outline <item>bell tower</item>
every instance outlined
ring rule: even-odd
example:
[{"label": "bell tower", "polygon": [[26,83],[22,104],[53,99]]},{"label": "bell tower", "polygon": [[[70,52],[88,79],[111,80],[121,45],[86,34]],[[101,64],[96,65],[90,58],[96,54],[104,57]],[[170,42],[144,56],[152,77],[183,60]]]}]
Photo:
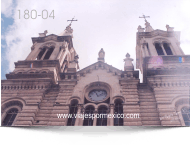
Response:
[{"label": "bell tower", "polygon": [[79,68],[78,62],[78,58],[79,58],[73,46],[72,37],[73,39],[73,29],[71,28],[71,24],[69,24],[64,31],[64,32],[59,35],[55,35],[53,34],[47,35],[48,31],[46,30],[45,29],[44,33],[39,33],[39,37],[33,37],[32,40],[33,44],[31,48],[31,51],[27,57],[24,61],[19,61],[15,63],[15,70],[11,73],[6,75],[7,79],[15,79],[24,77],[26,74],[30,74],[31,77],[28,76],[27,79],[32,79],[51,78],[54,83],[57,83],[60,79],[60,73],[75,73]]},{"label": "bell tower", "polygon": [[[146,76],[145,68],[152,68],[156,69],[162,66],[163,68],[163,64],[161,64],[163,62],[163,59],[166,59],[170,57],[178,56],[182,56],[185,54],[184,53],[180,47],[180,32],[176,31],[174,31],[174,28],[169,26],[170,25],[166,25],[166,31],[156,29],[155,31],[147,20],[145,16],[142,18],[145,18],[145,28],[143,28],[140,26],[138,26],[138,31],[136,35],[136,65],[137,69],[140,69],[144,77]],[[155,65],[153,64],[150,65],[146,60],[148,60],[147,57],[152,58],[152,61],[155,61],[154,60],[160,64]]]}]

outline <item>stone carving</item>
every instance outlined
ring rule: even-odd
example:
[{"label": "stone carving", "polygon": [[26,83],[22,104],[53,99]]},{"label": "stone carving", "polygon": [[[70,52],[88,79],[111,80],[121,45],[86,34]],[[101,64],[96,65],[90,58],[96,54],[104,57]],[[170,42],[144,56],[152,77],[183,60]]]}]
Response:
[{"label": "stone carving", "polygon": [[140,32],[144,32],[144,28],[143,28],[139,25],[137,29],[139,33]]},{"label": "stone carving", "polygon": [[125,64],[124,65],[124,71],[129,71],[134,70],[134,67],[132,63],[133,59],[131,58],[130,57],[129,52],[128,54],[127,52],[126,57],[124,60]]},{"label": "stone carving", "polygon": [[99,56],[99,58],[104,58],[105,57],[105,53],[102,47],[98,54]]},{"label": "stone carving", "polygon": [[74,58],[74,61],[78,63],[78,62],[79,57],[77,53]]},{"label": "stone carving", "polygon": [[71,33],[73,33],[73,29],[71,28],[71,24],[69,24],[64,31],[64,33],[63,31],[60,35],[59,33],[59,36],[72,36],[73,38],[73,34]]},{"label": "stone carving", "polygon": [[39,37],[45,37],[48,32],[49,31],[45,30],[44,33],[39,33]]},{"label": "stone carving", "polygon": [[71,28],[71,24],[70,24],[66,27],[65,32],[66,33],[73,33],[73,29]]},{"label": "stone carving", "polygon": [[175,31],[173,29],[175,28],[173,27],[168,26],[170,25],[166,25],[167,31]]},{"label": "stone carving", "polygon": [[144,36],[140,41],[141,44],[146,44],[147,42]]},{"label": "stone carving", "polygon": [[100,61],[104,62],[105,53],[103,49],[102,47],[98,54],[99,58],[98,56],[98,61]]},{"label": "stone carving", "polygon": [[49,42],[44,44],[39,48],[42,49],[45,47],[47,48],[54,47],[55,47],[55,43],[53,42]]},{"label": "stone carving", "polygon": [[54,40],[57,41],[57,36],[55,35],[50,35],[46,37],[45,37],[44,41]]},{"label": "stone carving", "polygon": [[65,41],[61,43],[63,44],[60,46],[60,49],[63,49],[65,52],[65,48],[67,48],[69,44]]},{"label": "stone carving", "polygon": [[150,24],[147,20],[145,20],[146,24],[145,22],[145,32],[149,32],[154,31],[154,30]]},{"label": "stone carving", "polygon": [[171,44],[169,40],[168,39],[159,37],[160,38],[157,38],[153,39],[153,43],[155,46],[155,43],[162,44],[164,43]]}]

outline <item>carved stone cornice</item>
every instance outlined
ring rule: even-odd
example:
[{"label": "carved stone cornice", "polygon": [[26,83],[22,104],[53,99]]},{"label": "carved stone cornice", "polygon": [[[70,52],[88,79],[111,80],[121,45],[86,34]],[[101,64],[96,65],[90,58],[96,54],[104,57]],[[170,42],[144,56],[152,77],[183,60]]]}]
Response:
[{"label": "carved stone cornice", "polygon": [[45,88],[49,87],[43,84],[41,84],[43,85],[39,84],[34,85],[36,84],[32,85],[3,85],[1,86],[1,90],[5,90],[9,91],[12,90],[10,91],[23,90],[33,90],[37,89],[38,90],[43,89],[47,89]]},{"label": "carved stone cornice", "polygon": [[69,49],[73,48],[72,37],[70,36],[59,36],[52,34],[44,37],[33,37],[32,39],[33,45],[35,42],[39,43],[43,43],[51,40],[57,42],[64,42],[64,41],[68,42],[69,46]]},{"label": "carved stone cornice", "polygon": [[174,37],[175,35],[174,31],[168,31],[158,30],[159,29],[149,32],[137,32],[137,44],[140,45],[140,41],[143,37],[146,38],[150,38],[158,36],[169,37]]},{"label": "carved stone cornice", "polygon": [[54,76],[54,73],[52,72],[48,72],[50,73],[36,73],[22,74],[6,74],[6,78],[9,79],[19,79],[24,78],[28,79],[35,78],[52,78],[53,80]]},{"label": "carved stone cornice", "polygon": [[154,88],[167,87],[189,87],[190,86],[190,82],[187,80],[188,81],[183,81],[169,82],[170,81],[166,82],[150,82],[150,86]]},{"label": "carved stone cornice", "polygon": [[147,76],[163,75],[190,75],[190,69],[189,68],[179,67],[177,68],[179,69],[166,69],[162,68],[164,69],[151,70],[147,70]]},{"label": "carved stone cornice", "polygon": [[41,48],[38,49],[49,48],[54,48],[56,44],[53,42],[48,42],[46,43],[39,47]]},{"label": "carved stone cornice", "polygon": [[26,60],[28,61],[21,61],[15,62],[15,68],[30,68],[31,63],[33,63],[33,68],[37,68],[48,67],[58,67],[59,65],[59,60],[34,60],[30,61]]}]

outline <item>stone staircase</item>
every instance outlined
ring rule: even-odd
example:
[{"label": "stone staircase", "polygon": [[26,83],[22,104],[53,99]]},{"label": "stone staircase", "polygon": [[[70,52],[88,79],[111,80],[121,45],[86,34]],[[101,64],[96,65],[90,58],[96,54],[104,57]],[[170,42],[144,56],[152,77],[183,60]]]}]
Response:
[{"label": "stone staircase", "polygon": [[52,113],[55,102],[57,97],[59,93],[59,86],[57,85],[55,85],[53,86],[47,90],[45,95],[39,106],[40,108],[36,115],[35,119],[33,123],[34,126],[47,126],[50,118],[52,117]]},{"label": "stone staircase", "polygon": [[160,126],[161,124],[159,116],[159,111],[158,113],[157,107],[156,100],[154,95],[150,88],[146,85],[148,84],[139,84],[138,88],[138,92],[140,104],[141,116],[142,125],[145,126]]}]

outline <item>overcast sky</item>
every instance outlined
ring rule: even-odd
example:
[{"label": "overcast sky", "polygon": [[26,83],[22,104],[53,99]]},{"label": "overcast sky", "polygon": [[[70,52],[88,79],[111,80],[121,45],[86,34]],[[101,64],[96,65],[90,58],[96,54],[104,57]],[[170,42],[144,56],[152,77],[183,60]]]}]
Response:
[{"label": "overcast sky", "polygon": [[[57,35],[64,31],[65,27],[70,23],[66,21],[74,16],[78,21],[72,24],[74,38],[73,39],[74,48],[79,55],[79,64],[81,69],[97,61],[98,53],[101,48],[103,48],[105,52],[105,62],[119,69],[123,69],[124,64],[123,60],[127,52],[131,54],[131,57],[135,59],[136,34],[138,25],[144,26],[144,20],[139,18],[143,14],[150,16],[148,20],[153,28],[156,29],[166,30],[166,24],[169,24],[176,31],[181,31],[181,47],[186,54],[190,54],[190,1],[188,0],[19,0],[15,1],[9,0],[1,0],[1,14],[2,32],[1,36],[2,42],[2,59],[1,63],[2,73],[2,79],[5,79],[5,74],[14,70],[14,62],[25,59],[30,52],[32,44],[31,37],[38,37],[38,33],[44,32],[44,30],[48,30],[48,34],[55,34]],[[42,19],[42,17],[38,17],[35,19],[24,19],[23,13],[27,9],[30,11],[34,9],[40,14],[45,9],[50,13],[53,9],[54,11],[55,18]],[[19,11],[20,10],[21,14],[19,20]]]}]

